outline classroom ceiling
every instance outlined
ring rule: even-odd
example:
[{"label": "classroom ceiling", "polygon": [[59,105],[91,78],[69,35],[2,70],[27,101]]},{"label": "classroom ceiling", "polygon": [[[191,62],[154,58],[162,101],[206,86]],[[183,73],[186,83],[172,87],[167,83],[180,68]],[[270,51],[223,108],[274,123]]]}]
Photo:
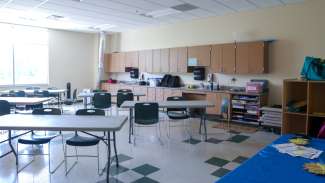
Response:
[{"label": "classroom ceiling", "polygon": [[187,20],[197,19],[206,17],[219,16],[236,12],[255,10],[261,8],[265,8],[277,6],[284,6],[288,4],[302,2],[305,0],[0,0],[0,22],[5,22],[17,24],[31,25],[52,28],[91,32],[107,31],[110,32],[121,32],[127,30],[163,24],[169,24]]}]

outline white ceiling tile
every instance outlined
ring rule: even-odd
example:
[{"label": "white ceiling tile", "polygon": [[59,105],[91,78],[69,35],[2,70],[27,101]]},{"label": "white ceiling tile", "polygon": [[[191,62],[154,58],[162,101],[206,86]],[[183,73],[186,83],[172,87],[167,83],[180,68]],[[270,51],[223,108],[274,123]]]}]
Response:
[{"label": "white ceiling tile", "polygon": [[188,13],[197,17],[209,17],[214,16],[214,14],[208,11],[198,8],[198,9],[191,10],[185,13]]},{"label": "white ceiling tile", "polygon": [[282,5],[284,4],[280,1],[278,0],[247,0],[250,2],[254,4],[258,7],[264,8],[266,7],[270,7]]},{"label": "white ceiling tile", "polygon": [[170,7],[182,4],[184,3],[178,0],[144,0],[146,1],[158,4],[166,7]]},{"label": "white ceiling tile", "polygon": [[287,4],[296,3],[300,3],[306,1],[304,0],[280,0],[283,2]]},{"label": "white ceiling tile", "polygon": [[202,9],[206,10],[214,14],[215,15],[222,15],[226,13],[228,13],[234,11],[217,2],[213,0],[199,0],[201,1],[195,0],[183,0],[183,1],[196,6],[201,8]]},{"label": "white ceiling tile", "polygon": [[256,9],[257,7],[253,4],[245,0],[214,0],[221,3],[228,7],[237,11],[243,11]]}]

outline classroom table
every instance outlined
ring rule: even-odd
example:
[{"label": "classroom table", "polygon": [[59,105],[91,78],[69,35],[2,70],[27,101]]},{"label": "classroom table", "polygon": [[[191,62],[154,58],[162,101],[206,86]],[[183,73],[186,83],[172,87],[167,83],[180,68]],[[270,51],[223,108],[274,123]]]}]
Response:
[{"label": "classroom table", "polygon": [[[0,130],[8,130],[8,140],[11,151],[5,154],[5,156],[13,153],[16,159],[16,166],[18,162],[17,160],[18,156],[13,146],[12,141],[11,130],[29,130],[52,131],[74,131],[103,132],[103,131],[107,132],[107,139],[100,139],[103,140],[107,140],[107,157],[106,178],[106,182],[109,182],[109,174],[111,163],[112,163],[111,158],[110,133],[113,132],[119,131],[127,121],[127,116],[88,116],[66,115],[32,115],[12,114],[0,116]],[[119,161],[115,158],[117,162],[117,166]],[[0,156],[3,157],[4,155]]]},{"label": "classroom table", "polygon": [[[82,97],[83,99],[84,108],[87,108],[87,100],[88,98],[92,98],[93,97],[95,93],[93,92],[82,92],[78,94],[78,97]],[[146,96],[145,93],[141,93],[135,92],[133,94],[135,98],[136,96],[137,100],[138,101],[139,101],[141,96]],[[114,93],[110,93],[112,97],[116,97],[117,96],[117,92],[112,92]]]},{"label": "classroom table", "polygon": [[49,101],[54,98],[50,97],[45,97],[47,98],[41,97],[42,98],[38,97],[0,97],[0,100],[5,100],[9,102],[10,104],[15,105],[32,105],[41,104],[45,102]]},{"label": "classroom table", "polygon": [[[209,107],[213,107],[216,105],[206,100],[185,100],[183,101],[159,101],[158,104],[159,104],[159,108],[182,108],[191,109],[200,108],[205,110],[201,113],[200,124],[200,134],[201,132],[201,128],[203,123],[204,130],[205,142],[207,139],[207,135],[206,116],[206,108]],[[131,143],[131,134],[133,134],[133,110],[136,103],[142,103],[138,101],[125,101],[121,106],[121,108],[128,108],[129,110],[129,143]]]},{"label": "classroom table", "polygon": [[[300,157],[293,157],[287,154],[283,154],[277,151],[272,145],[284,143],[288,143],[288,140],[294,135],[284,135],[263,149],[254,156],[245,162],[239,167],[233,171],[229,173],[217,181],[216,183],[279,183],[286,183],[290,182],[297,183],[325,183],[325,176],[319,176],[306,172],[303,167],[304,163],[311,162],[318,162],[325,163],[325,152],[322,153],[319,158],[313,160]],[[325,151],[325,139],[317,139],[313,138],[308,146],[320,150]]]}]

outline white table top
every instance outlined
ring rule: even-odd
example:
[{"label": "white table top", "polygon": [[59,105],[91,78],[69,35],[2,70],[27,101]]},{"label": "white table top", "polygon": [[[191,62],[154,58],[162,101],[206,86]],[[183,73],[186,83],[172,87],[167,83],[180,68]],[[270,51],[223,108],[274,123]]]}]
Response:
[{"label": "white table top", "polygon": [[48,101],[54,98],[48,97],[50,98],[47,98],[31,97],[0,97],[0,100],[5,100],[9,102],[10,104],[23,105],[31,105],[40,104]]},{"label": "white table top", "polygon": [[[63,93],[67,91],[66,89],[39,89],[42,90],[46,90],[50,92],[48,93],[54,94]],[[24,89],[26,90],[21,90],[23,91],[27,94],[34,94],[34,91],[36,90],[30,90]],[[1,93],[6,94],[10,94],[8,93],[12,90],[3,90],[1,91],[0,92]]]},{"label": "white table top", "polygon": [[[159,101],[158,104],[160,108],[200,108],[213,107],[216,105],[206,100],[185,100],[183,101]],[[121,108],[134,108],[135,104],[138,103],[144,103],[140,101],[125,101],[121,106]]]},{"label": "white table top", "polygon": [[10,114],[8,115],[0,116],[0,130],[36,130],[59,131],[119,131],[127,121],[128,117],[126,116],[88,116],[66,115],[42,115],[20,114]]},{"label": "white table top", "polygon": [[[78,97],[93,97],[94,95],[94,93],[92,92],[88,93],[84,92],[82,92],[78,94]],[[138,96],[146,96],[145,93],[141,93],[135,92],[132,94],[137,97]],[[114,93],[110,93],[112,97],[113,96],[117,96],[117,94],[115,91]]]}]

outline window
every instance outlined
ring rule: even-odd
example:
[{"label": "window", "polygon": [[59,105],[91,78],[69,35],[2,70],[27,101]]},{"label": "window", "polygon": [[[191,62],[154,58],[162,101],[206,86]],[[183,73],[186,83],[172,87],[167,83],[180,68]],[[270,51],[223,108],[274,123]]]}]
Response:
[{"label": "window", "polygon": [[40,84],[48,84],[49,71],[48,54],[48,34],[47,29],[38,28],[23,26],[16,26],[4,24],[0,24],[0,40],[2,40],[0,43],[0,66],[0,85],[17,85]]}]

